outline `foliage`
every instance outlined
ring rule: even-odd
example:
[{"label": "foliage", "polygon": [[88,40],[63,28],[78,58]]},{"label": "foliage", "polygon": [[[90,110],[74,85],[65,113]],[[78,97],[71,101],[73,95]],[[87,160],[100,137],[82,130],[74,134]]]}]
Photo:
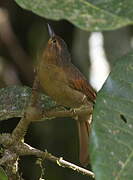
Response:
[{"label": "foliage", "polygon": [[96,175],[96,179],[101,180],[107,179],[110,180],[126,180],[133,179],[132,169],[133,167],[133,145],[132,141],[133,135],[132,131],[133,123],[133,98],[132,100],[133,94],[133,53],[129,53],[128,55],[124,56],[118,60],[111,73],[99,94],[98,93],[97,101],[96,105],[94,109],[94,119],[92,131],[92,140],[91,138],[92,144],[91,148],[92,160],[92,165]]},{"label": "foliage", "polygon": [[39,15],[43,17],[44,17],[55,20],[65,19],[71,22],[78,27],[85,30],[94,31],[108,30],[118,28],[132,23],[133,21],[132,16],[133,18],[133,13],[132,9],[133,5],[133,1],[129,0],[108,0],[110,1],[104,0],[68,0],[64,1],[60,0],[53,0],[49,1],[45,0],[15,0],[20,6],[28,10],[30,10]]}]

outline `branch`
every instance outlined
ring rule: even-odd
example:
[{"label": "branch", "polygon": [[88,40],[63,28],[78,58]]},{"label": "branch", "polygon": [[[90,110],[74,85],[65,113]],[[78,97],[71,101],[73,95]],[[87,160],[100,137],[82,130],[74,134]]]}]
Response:
[{"label": "branch", "polygon": [[[0,142],[4,147],[4,148],[8,150],[8,157],[6,152],[5,154],[4,152],[3,156],[0,161],[0,164],[4,165],[8,163],[9,162],[17,162],[17,160],[19,156],[30,155],[34,155],[40,158],[49,160],[57,163],[58,165],[72,169],[84,175],[90,176],[94,178],[94,173],[76,165],[66,161],[61,158],[56,157],[46,151],[44,152],[34,148],[21,141],[24,137],[28,128],[29,124],[34,121],[34,122],[40,120],[47,120],[52,119],[56,117],[70,117],[74,118],[79,115],[88,113],[91,114],[92,112],[92,105],[83,106],[80,108],[75,109],[74,111],[65,109],[65,108],[61,106],[57,106],[55,102],[53,101],[48,97],[37,92],[38,84],[38,80],[36,76],[33,87],[32,91],[29,91],[29,89],[20,87],[8,88],[2,89],[2,94],[0,97],[1,103],[4,107],[1,111],[0,115],[2,120],[2,116],[6,117],[6,115],[10,116],[10,113],[15,115],[16,112],[17,116],[20,112],[22,118],[21,119],[16,127],[13,131],[11,135],[9,134],[2,134],[0,137]],[[16,178],[20,175],[16,173]],[[45,107],[45,112],[44,109],[44,105]],[[22,97],[22,93],[23,91],[23,95]],[[11,108],[14,107],[13,109]]]},{"label": "branch", "polygon": [[[32,90],[31,89],[31,88],[24,86],[25,87],[19,86],[11,86],[13,87],[1,88],[0,91],[0,120],[5,120],[14,117],[23,117],[24,115],[25,110],[27,107],[30,100]],[[56,104],[56,102],[54,101],[49,97],[44,94],[40,93],[38,95],[38,106],[41,106],[38,108],[42,108],[39,110],[44,112],[43,113],[39,120],[50,120],[56,117],[70,117],[74,118],[76,115],[80,115],[82,113],[86,113],[89,109],[91,113],[92,112],[92,108],[90,104],[90,108],[84,106],[79,109],[75,109],[75,111],[72,111]],[[45,112],[44,110],[45,107]]]},{"label": "branch", "polygon": [[[3,156],[0,160],[0,165],[2,165],[9,162],[15,160],[13,159],[17,159],[17,156],[20,156],[33,155],[42,159],[42,160],[46,159],[51,161],[57,164],[62,167],[67,168],[69,168],[82,174],[88,176],[95,177],[94,173],[84,168],[78,166],[65,160],[61,157],[60,158],[55,156],[50,153],[46,151],[45,152],[32,147],[26,143],[20,142],[10,148],[12,149],[12,151],[8,150],[8,151],[6,150]],[[7,147],[7,142],[3,141],[1,141],[1,139],[7,139],[7,134],[3,134],[2,136],[4,137],[0,138],[0,142],[0,143],[5,144],[6,144]],[[9,139],[11,139],[10,135],[8,134]],[[11,152],[13,151],[14,153]]]},{"label": "branch", "polygon": [[22,118],[20,120],[18,124],[14,130],[13,129],[12,135],[13,141],[21,141],[24,137],[28,128],[28,127],[31,122],[39,119],[40,120],[42,116],[42,110],[40,104],[39,97],[38,99],[39,95],[38,90],[39,81],[38,83],[38,78],[37,75],[34,81],[32,91],[29,102],[24,112],[24,114]]},{"label": "branch", "polygon": [[94,178],[95,177],[94,173],[84,168],[78,166],[65,160],[64,161],[62,157],[59,157],[61,158],[55,156],[50,153],[46,151],[44,152],[30,146],[25,143],[24,145],[26,146],[24,147],[28,149],[24,152],[24,154],[21,151],[22,155],[33,155],[34,155],[38,157],[43,159],[47,159],[53,162],[54,162],[60,166],[65,168],[69,168],[82,174],[83,175],[85,175],[90,176]]}]

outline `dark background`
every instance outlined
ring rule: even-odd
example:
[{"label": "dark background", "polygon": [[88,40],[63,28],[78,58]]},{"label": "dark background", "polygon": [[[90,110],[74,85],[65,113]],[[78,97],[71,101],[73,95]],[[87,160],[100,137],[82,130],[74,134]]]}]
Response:
[{"label": "dark background", "polygon": [[[60,35],[65,40],[72,55],[72,61],[88,78],[89,68],[88,44],[87,39],[90,34],[75,27],[65,20],[59,21],[53,21],[39,17],[31,12],[21,9],[13,0],[1,0],[0,3],[0,88],[15,85],[26,85],[32,87],[32,83],[34,79],[34,75],[33,71],[34,67],[38,61],[40,53],[45,46],[48,40],[47,23],[51,24],[57,34]],[[34,147],[44,150],[46,149],[54,155],[63,157],[67,160],[75,163],[79,165],[78,156],[78,136],[76,122],[71,119],[66,118],[64,119],[56,119],[51,121],[31,124],[26,135],[25,141]],[[111,67],[115,64],[115,59],[128,52],[131,48],[131,41],[133,33],[133,28],[129,26],[113,31],[103,32],[104,38],[104,43],[105,51]],[[87,180],[88,178],[66,168],[62,168],[51,162],[45,160],[44,164],[45,170],[45,179],[53,180],[60,179]],[[35,164],[36,158],[34,157],[24,157],[20,159],[20,170],[23,174],[23,177],[27,180],[37,180],[40,176],[40,170],[39,166]],[[0,132],[11,132],[20,119],[12,119],[0,123]],[[80,52],[77,50],[83,46]]]}]

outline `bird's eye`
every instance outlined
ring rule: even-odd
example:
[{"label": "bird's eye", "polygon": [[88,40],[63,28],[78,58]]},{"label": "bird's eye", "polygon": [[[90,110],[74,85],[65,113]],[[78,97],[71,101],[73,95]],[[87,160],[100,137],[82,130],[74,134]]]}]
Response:
[{"label": "bird's eye", "polygon": [[56,39],[52,39],[54,40],[51,42],[56,43]]}]

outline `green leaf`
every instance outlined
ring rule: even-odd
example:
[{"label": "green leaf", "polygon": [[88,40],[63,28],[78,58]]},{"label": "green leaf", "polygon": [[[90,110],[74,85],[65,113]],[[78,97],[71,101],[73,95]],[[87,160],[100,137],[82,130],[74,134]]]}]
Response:
[{"label": "green leaf", "polygon": [[5,172],[1,166],[0,168],[0,180],[8,180],[8,178]]},{"label": "green leaf", "polygon": [[78,0],[48,0],[14,0],[23,8],[29,10],[43,17],[55,20],[65,19],[71,22],[78,27],[85,30],[94,31],[108,30],[118,28],[125,25],[133,23],[133,11],[132,9],[133,5],[133,1],[131,0]]},{"label": "green leaf", "polygon": [[133,52],[119,59],[118,58],[116,65],[112,69],[112,71],[102,89],[98,94],[95,109],[94,107],[93,122],[91,141],[91,148],[92,166],[93,170],[96,175],[96,180],[133,180]]}]

